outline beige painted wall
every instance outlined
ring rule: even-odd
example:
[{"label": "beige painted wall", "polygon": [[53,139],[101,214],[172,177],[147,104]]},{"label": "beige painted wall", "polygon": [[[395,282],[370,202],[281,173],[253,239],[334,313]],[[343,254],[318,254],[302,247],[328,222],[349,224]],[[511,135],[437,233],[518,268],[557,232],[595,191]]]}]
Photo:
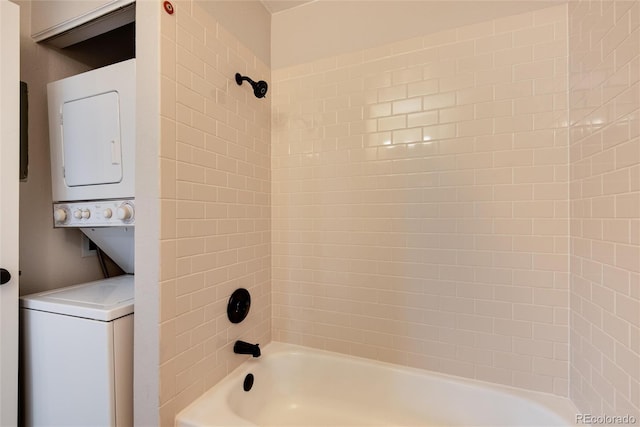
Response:
[{"label": "beige painted wall", "polygon": [[20,5],[21,23],[21,80],[27,82],[29,91],[29,172],[28,181],[20,183],[20,289],[22,295],[98,279],[103,277],[97,259],[94,255],[86,258],[81,258],[81,234],[79,230],[54,229],[52,222],[52,204],[46,87],[46,83],[85,71],[90,68],[86,65],[69,58],[45,46],[34,43],[30,35],[30,19],[31,1],[15,1]]},{"label": "beige painted wall", "polygon": [[273,15],[271,44],[272,56],[272,65],[274,69],[300,64],[323,58],[376,47],[387,43],[398,42],[410,38],[457,28],[462,26],[517,14],[565,3],[567,0],[516,0],[512,1],[468,0],[422,0],[365,1],[359,0],[317,0],[302,6],[281,11]]},{"label": "beige painted wall", "polygon": [[160,135],[160,22],[163,17],[168,17],[159,3],[152,1],[137,1],[136,6],[136,95],[137,99],[136,112],[137,125],[136,130],[137,139],[136,148],[136,170],[145,172],[136,174],[136,210],[137,220],[135,232],[135,307],[134,330],[134,426],[159,426],[159,359],[161,343],[159,323],[160,301],[159,275],[160,267],[160,202],[159,197],[160,175],[159,165]]},{"label": "beige painted wall", "polygon": [[640,419],[640,97],[640,3],[629,1],[583,2],[570,3],[569,14],[570,90],[569,95],[572,127],[570,141],[571,213],[571,397],[582,412],[597,415],[630,415]]},{"label": "beige painted wall", "polygon": [[[256,99],[249,85],[237,86],[234,78],[236,71],[256,79],[270,80],[270,68],[195,1],[174,1],[175,15],[162,17],[160,49],[161,60],[160,149],[160,349],[160,425],[173,425],[174,415],[249,357],[234,354],[232,348],[236,339],[265,345],[271,340],[270,176],[271,94],[262,99]],[[245,322],[235,325],[227,320],[226,307],[230,294],[238,287],[248,288],[252,296],[251,312]]]},{"label": "beige painted wall", "polygon": [[245,0],[241,1],[233,0],[221,0],[211,1],[206,0],[198,2],[199,6],[215,18],[244,45],[253,52],[260,61],[269,66],[271,62],[271,16],[261,1],[253,0]]}]

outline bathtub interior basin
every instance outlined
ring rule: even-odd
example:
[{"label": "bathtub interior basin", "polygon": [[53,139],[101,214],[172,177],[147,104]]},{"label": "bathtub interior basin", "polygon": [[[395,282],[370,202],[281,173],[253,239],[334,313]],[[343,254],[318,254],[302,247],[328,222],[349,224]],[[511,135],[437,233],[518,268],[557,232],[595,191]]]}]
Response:
[{"label": "bathtub interior basin", "polygon": [[[288,344],[273,342],[263,348],[262,357],[249,360],[179,413],[176,419],[176,427],[214,426],[477,426],[566,426],[575,425],[576,410],[569,400],[560,397],[501,386],[415,369]],[[247,374],[253,374],[253,387],[248,391],[243,390]]]}]

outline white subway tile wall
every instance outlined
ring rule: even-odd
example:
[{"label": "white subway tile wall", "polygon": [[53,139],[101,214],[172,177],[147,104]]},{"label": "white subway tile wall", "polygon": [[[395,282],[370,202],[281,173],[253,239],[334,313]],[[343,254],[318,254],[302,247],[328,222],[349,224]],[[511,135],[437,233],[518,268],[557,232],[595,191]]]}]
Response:
[{"label": "white subway tile wall", "polygon": [[640,420],[640,89],[640,3],[636,1],[582,1],[569,3],[569,64],[571,128],[570,137],[570,194],[571,214],[570,343],[570,395],[581,411],[594,414],[631,415]]},{"label": "white subway tile wall", "polygon": [[[162,425],[173,425],[174,415],[244,360],[231,352],[235,339],[266,343],[274,339],[572,397],[583,413],[640,415],[640,7],[637,1],[576,2],[272,71],[194,1],[178,1],[175,15],[162,14],[161,55],[161,309],[160,412]],[[250,289],[255,300],[250,317],[240,326],[226,321],[226,299],[237,286]],[[232,79],[237,71],[272,83],[268,97],[260,101]]]},{"label": "white subway tile wall", "polygon": [[[564,5],[273,71],[272,154],[272,243],[273,339],[567,396],[568,392],[569,360],[569,204],[567,72],[567,9]],[[620,199],[619,204],[630,207],[633,199]]]},{"label": "white subway tile wall", "polygon": [[[235,355],[231,349],[236,338],[266,345],[271,339],[271,222],[270,169],[271,111],[270,98],[256,99],[249,85],[237,86],[234,78],[236,71],[259,80],[270,80],[270,69],[194,1],[174,1],[175,15],[162,14],[161,29],[161,199],[161,273],[160,294],[161,306],[160,411],[161,425],[174,425],[174,415],[245,360],[247,356]],[[252,306],[248,318],[239,325],[230,324],[226,316],[227,301],[232,291],[241,287],[249,289],[252,296]]]}]

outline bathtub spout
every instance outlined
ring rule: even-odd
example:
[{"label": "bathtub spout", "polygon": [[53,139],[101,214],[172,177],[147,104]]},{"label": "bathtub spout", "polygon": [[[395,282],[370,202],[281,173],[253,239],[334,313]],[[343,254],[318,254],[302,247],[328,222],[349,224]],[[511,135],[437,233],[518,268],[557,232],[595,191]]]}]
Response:
[{"label": "bathtub spout", "polygon": [[239,340],[235,342],[233,350],[237,354],[250,354],[254,357],[261,357],[261,352],[258,344],[252,344]]}]

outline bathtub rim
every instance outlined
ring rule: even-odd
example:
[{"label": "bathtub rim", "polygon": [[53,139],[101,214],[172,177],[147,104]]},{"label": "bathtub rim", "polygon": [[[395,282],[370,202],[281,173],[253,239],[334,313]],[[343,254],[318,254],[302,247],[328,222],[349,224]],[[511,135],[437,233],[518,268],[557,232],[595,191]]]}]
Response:
[{"label": "bathtub rim", "polygon": [[[498,394],[505,394],[523,399],[552,413],[565,422],[567,426],[576,425],[576,416],[579,412],[575,405],[568,397],[496,383],[403,365],[342,353],[311,347],[277,341],[272,341],[261,347],[263,355],[289,354],[294,355],[307,354],[332,358],[346,359],[354,362],[382,368],[397,372],[438,379],[466,387],[488,389]],[[196,399],[176,414],[175,421],[175,427],[189,427],[201,426],[194,417],[197,413],[198,403],[206,402],[208,396],[222,392],[227,395],[231,388],[256,366],[262,358],[249,358],[217,383],[205,391]],[[226,410],[225,420],[229,426],[256,426],[256,424],[239,416],[230,407],[221,405],[227,399],[217,399],[218,409]]]}]

